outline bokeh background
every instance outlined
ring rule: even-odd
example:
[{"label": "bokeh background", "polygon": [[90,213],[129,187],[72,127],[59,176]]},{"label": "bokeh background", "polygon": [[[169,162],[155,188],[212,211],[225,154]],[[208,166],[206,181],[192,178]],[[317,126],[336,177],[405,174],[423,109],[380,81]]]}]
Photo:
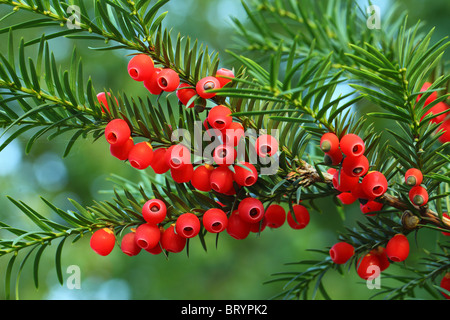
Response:
[{"label": "bokeh background", "polygon": [[[306,250],[331,246],[336,240],[337,233],[345,227],[351,227],[362,218],[357,204],[345,208],[345,218],[338,212],[330,199],[320,203],[321,212],[311,212],[311,224],[304,230],[292,230],[286,225],[279,229],[264,231],[259,238],[252,234],[246,240],[238,241],[224,234],[216,249],[214,237],[207,237],[208,251],[204,251],[198,240],[191,241],[189,258],[185,253],[171,255],[167,261],[163,255],[155,256],[144,254],[131,258],[124,255],[117,247],[109,257],[100,257],[90,249],[87,237],[74,244],[66,242],[62,258],[63,270],[72,265],[80,266],[81,274],[81,289],[72,289],[58,283],[54,263],[56,244],[47,249],[42,257],[40,271],[40,288],[36,290],[33,283],[31,263],[24,267],[20,280],[20,299],[267,299],[281,292],[284,282],[264,284],[274,273],[298,270],[299,266],[288,266],[284,264],[301,260],[321,258],[315,253]],[[40,195],[65,210],[74,209],[67,198],[73,199],[84,205],[91,205],[94,200],[109,199],[112,186],[111,173],[139,181],[139,173],[109,155],[106,142],[100,140],[94,143],[80,140],[66,159],[61,157],[68,140],[39,140],[29,154],[24,154],[26,138],[14,141],[0,153],[0,220],[13,226],[34,228],[20,211],[7,200],[6,195],[24,201],[42,214],[52,217],[52,213],[42,202]],[[227,67],[234,64],[225,53],[226,49],[233,48],[235,33],[229,16],[238,17],[242,23],[246,22],[245,12],[239,0],[172,0],[163,8],[169,12],[164,24],[173,28],[174,34],[179,32],[204,43],[221,54],[222,66]],[[108,88],[125,91],[130,95],[146,95],[145,91],[128,77],[126,70],[127,52],[104,52],[90,50],[84,41],[77,43],[61,38],[50,42],[52,51],[60,64],[67,65],[75,43],[83,60],[85,73],[90,74],[97,89]],[[420,19],[436,29],[435,39],[448,36],[450,7],[448,0],[423,1],[399,0],[400,4],[408,11],[411,24]],[[324,278],[325,286],[331,297],[338,299],[366,299],[375,294],[352,271],[344,276],[330,271]],[[433,248],[437,234],[424,232],[419,238],[408,263],[415,262],[423,244]],[[4,276],[8,258],[0,258],[0,299],[4,299]],[[40,35],[43,29],[31,29],[16,33],[16,42],[21,36],[31,39]],[[23,13],[7,18],[0,27],[30,18],[30,14]],[[384,11],[389,9],[393,1],[374,1],[381,9],[381,19]],[[0,5],[0,17],[11,11],[10,7]],[[6,53],[5,36],[0,36],[1,53]],[[392,266],[389,272],[401,272],[397,266]],[[381,286],[393,284],[382,278]],[[0,237],[7,237],[6,232],[0,229]],[[419,297],[427,299],[428,295],[422,292]],[[66,272],[64,280],[71,275]]]}]

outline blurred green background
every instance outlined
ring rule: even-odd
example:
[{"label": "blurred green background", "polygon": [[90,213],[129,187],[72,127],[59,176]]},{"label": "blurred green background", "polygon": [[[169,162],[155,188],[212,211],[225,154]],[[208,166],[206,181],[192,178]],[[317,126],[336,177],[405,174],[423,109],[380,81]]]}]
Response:
[{"label": "blurred green background", "polygon": [[[127,257],[117,247],[109,257],[100,257],[90,249],[87,237],[73,245],[67,241],[62,256],[63,270],[72,265],[79,266],[81,271],[81,289],[69,289],[65,282],[62,286],[57,282],[54,260],[56,244],[47,249],[41,261],[39,291],[34,288],[32,273],[32,265],[29,261],[23,270],[19,285],[20,299],[267,299],[280,292],[284,283],[262,284],[272,278],[271,273],[298,270],[298,266],[284,266],[285,263],[322,257],[306,249],[322,249],[336,242],[337,232],[353,225],[361,216],[358,205],[354,204],[345,208],[345,220],[342,220],[331,200],[320,202],[322,212],[311,212],[311,223],[305,230],[292,230],[286,225],[279,229],[264,231],[259,238],[252,233],[246,240],[237,241],[224,234],[220,239],[217,250],[214,237],[208,237],[208,252],[204,251],[197,239],[192,240],[189,257],[184,253],[170,256],[167,261],[163,255],[155,256],[141,253],[138,257]],[[125,176],[139,182],[139,173],[109,155],[106,142],[101,139],[93,144],[88,141],[78,141],[68,158],[61,159],[67,140],[38,140],[30,154],[24,154],[25,139],[18,139],[0,153],[0,220],[13,226],[35,228],[7,199],[6,195],[23,201],[44,215],[55,218],[41,200],[40,195],[66,210],[74,209],[67,199],[71,198],[85,205],[91,205],[93,200],[109,199],[109,194],[100,191],[111,189],[113,185],[109,178],[112,173]],[[232,47],[235,34],[229,16],[236,16],[245,24],[245,13],[239,0],[173,0],[163,9],[169,11],[164,24],[177,32],[203,42],[221,54],[224,68],[231,65],[223,51]],[[89,50],[86,42],[76,42],[78,52],[83,58],[85,73],[91,75],[96,89],[108,88],[125,91],[130,95],[146,95],[145,91],[128,77],[126,70],[127,59],[125,51],[105,52]],[[402,5],[409,10],[409,21],[424,20],[430,26],[436,26],[436,39],[448,35],[450,6],[448,1],[444,0],[430,2],[401,0]],[[331,296],[336,299],[365,299],[375,294],[352,271],[344,276],[331,272],[326,275],[325,286]],[[59,63],[66,66],[72,53],[74,43],[66,39],[50,40],[51,47]],[[413,244],[413,254],[407,263],[414,263],[423,243],[432,248],[438,234],[423,232],[418,240],[418,249]],[[0,298],[4,299],[4,275],[8,258],[0,259]],[[41,34],[42,29],[30,29],[23,32],[16,32],[16,42],[21,36],[31,39]],[[2,25],[28,19],[33,16],[24,12],[8,18]],[[389,10],[390,1],[372,1],[384,10]],[[10,6],[0,6],[0,16],[10,12]],[[2,54],[6,52],[5,36],[0,38]],[[391,284],[388,279],[382,279],[381,286]],[[391,266],[390,272],[401,270],[396,266]],[[5,231],[1,231],[1,237],[8,237]],[[67,273],[63,275],[66,281],[71,274]],[[421,298],[429,298],[424,292]]]}]

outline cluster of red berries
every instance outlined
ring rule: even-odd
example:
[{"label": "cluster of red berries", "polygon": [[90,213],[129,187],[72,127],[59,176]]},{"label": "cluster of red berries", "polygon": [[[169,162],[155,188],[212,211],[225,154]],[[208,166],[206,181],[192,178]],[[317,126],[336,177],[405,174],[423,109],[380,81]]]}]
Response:
[{"label": "cluster of red berries", "polygon": [[[450,117],[448,117],[450,114],[450,107],[444,102],[439,102],[433,106],[421,117],[421,122],[428,114],[438,115],[429,121],[434,124],[440,124],[436,132],[442,132],[443,134],[438,138],[441,143],[450,142]],[[435,91],[428,96],[424,104],[424,108],[431,103],[437,99],[437,92]],[[433,84],[427,81],[421,88],[421,92],[428,90]],[[417,103],[422,96],[421,94],[417,97],[416,101]]]},{"label": "cluster of red berries", "polygon": [[345,135],[340,139],[335,133],[329,132],[322,135],[320,142],[320,148],[325,153],[324,162],[328,165],[341,167],[338,169],[331,167],[326,171],[332,175],[332,182],[333,186],[339,193],[337,197],[344,204],[351,204],[359,199],[361,211],[365,214],[372,215],[377,211],[381,210],[383,205],[375,200],[386,192],[388,187],[388,183],[386,178],[380,171],[369,171],[370,164],[367,158],[364,154],[365,150],[365,144],[362,138],[355,134],[351,133]]},{"label": "cluster of red berries", "polygon": [[411,168],[406,171],[405,176],[405,183],[411,188],[409,192],[409,198],[412,204],[419,206],[424,206],[427,204],[429,196],[426,188],[422,184],[423,180],[423,176],[422,172],[418,169],[414,168]]},{"label": "cluster of red berries", "polygon": [[[225,231],[234,238],[239,240],[244,239],[252,232],[256,233],[261,232],[267,227],[275,229],[280,227],[287,221],[290,227],[294,229],[304,229],[308,224],[310,219],[308,210],[303,205],[293,205],[294,212],[287,215],[283,207],[277,204],[271,204],[265,211],[262,202],[255,198],[247,197],[240,201],[237,209],[231,215],[218,208],[212,208],[204,212],[200,217],[193,213],[184,213],[176,217],[174,223],[167,219],[167,206],[162,200],[156,199],[149,200],[142,206],[142,217],[146,222],[122,236],[120,244],[121,251],[129,256],[134,256],[140,253],[142,249],[152,254],[159,254],[163,251],[174,253],[181,252],[185,247],[188,239],[196,237],[203,228],[208,232],[216,234]],[[103,228],[94,232],[90,240],[90,245],[93,250],[100,255],[105,256],[110,254],[116,245],[116,237],[113,229]]]},{"label": "cluster of red berries", "polygon": [[[381,246],[379,246],[359,258],[356,265],[356,272],[362,279],[366,280],[370,278],[375,278],[379,276],[379,273],[385,270],[389,267],[391,262],[400,262],[406,260],[409,254],[410,249],[409,242],[406,236],[400,233],[393,236],[388,242],[385,248]],[[345,264],[355,255],[355,249],[350,243],[340,241],[333,245],[330,249],[329,254],[332,261],[337,264]]]}]

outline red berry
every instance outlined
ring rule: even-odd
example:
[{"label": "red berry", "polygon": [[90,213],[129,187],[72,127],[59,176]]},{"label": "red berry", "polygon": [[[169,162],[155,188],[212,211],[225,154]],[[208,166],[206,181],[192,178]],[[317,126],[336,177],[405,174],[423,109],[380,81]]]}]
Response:
[{"label": "red berry", "polygon": [[[108,111],[108,112],[110,111],[108,103],[108,98],[107,100],[106,94],[105,92],[101,92],[97,94],[97,99],[98,101],[101,105],[102,112],[106,112],[105,111],[103,107],[105,107]],[[118,101],[116,97],[115,100],[117,105],[118,105]],[[107,92],[108,96],[111,96],[111,93]]]},{"label": "red berry", "polygon": [[228,218],[226,214],[223,210],[217,208],[213,208],[208,210],[203,214],[202,221],[205,228],[208,232],[215,233],[219,233],[223,231],[227,228],[228,222]]},{"label": "red berry", "polygon": [[140,253],[140,252],[142,248],[138,246],[136,241],[135,232],[129,232],[122,237],[121,244],[121,248],[122,252],[129,256],[135,256]]},{"label": "red berry", "polygon": [[250,232],[250,228],[251,224],[248,223],[243,220],[240,216],[236,210],[229,216],[227,228],[226,230],[229,235],[238,240],[240,240],[244,239],[248,236]]},{"label": "red berry", "polygon": [[410,189],[409,194],[409,198],[412,203],[417,206],[423,206],[427,204],[428,200],[428,192],[423,186],[419,185]]},{"label": "red berry", "polygon": [[219,166],[213,170],[210,176],[210,178],[211,188],[215,191],[221,193],[225,193],[230,191],[233,187],[233,173],[228,168],[223,166]]},{"label": "red berry", "polygon": [[359,178],[357,177],[348,176],[345,172],[337,170],[334,174],[332,179],[332,183],[335,189],[342,192],[347,192],[351,190],[358,184]]},{"label": "red berry", "polygon": [[191,164],[191,153],[189,149],[185,146],[181,144],[176,144],[178,145],[173,145],[167,149],[167,151],[165,155],[166,162],[168,166],[172,169],[178,169],[187,164]]},{"label": "red berry", "polygon": [[143,249],[147,249],[152,248],[156,246],[160,240],[161,233],[159,229],[155,224],[146,223],[139,225],[136,229],[135,234],[136,232],[136,241],[137,245]]},{"label": "red berry", "polygon": [[341,202],[343,204],[348,205],[353,203],[358,199],[350,192],[343,192],[336,196]]},{"label": "red berry", "polygon": [[142,214],[145,221],[151,224],[155,224],[155,225],[160,223],[163,222],[166,217],[167,211],[166,205],[162,200],[158,199],[151,199],[147,201],[146,201],[142,208]]},{"label": "red berry", "polygon": [[159,148],[153,151],[153,159],[150,165],[154,171],[154,172],[158,174],[162,174],[168,171],[169,171],[170,168],[165,159],[167,150],[166,148]]},{"label": "red berry", "polygon": [[254,165],[248,162],[239,162],[239,164],[234,165],[234,172],[233,177],[236,183],[241,186],[247,186],[247,187],[252,185],[255,184],[258,178],[258,173]]},{"label": "red berry", "polygon": [[422,172],[418,169],[414,168],[411,168],[407,170],[405,174],[405,183],[409,186],[413,187],[421,184],[423,180],[423,176]]},{"label": "red berry", "polygon": [[351,244],[344,242],[339,242],[335,244],[334,244],[329,251],[330,256],[333,262],[337,264],[344,264],[353,256],[355,252],[354,248]]},{"label": "red berry", "polygon": [[[447,272],[441,280],[440,285],[440,287],[450,292],[450,272]],[[442,292],[443,296],[447,299],[450,300],[450,295],[447,294]]]},{"label": "red berry", "polygon": [[[449,217],[448,213],[443,213],[443,217],[449,219],[450,221],[450,215]],[[450,232],[442,232],[442,234],[446,236],[450,236]]]},{"label": "red berry", "polygon": [[377,197],[367,195],[364,191],[361,183],[357,183],[355,184],[354,184],[350,191],[355,198],[368,200],[369,201],[373,200]]},{"label": "red berry", "polygon": [[184,213],[177,218],[175,227],[176,233],[185,238],[192,238],[196,236],[199,232],[201,226],[199,218],[194,214],[192,213]]},{"label": "red berry", "polygon": [[256,223],[260,221],[264,216],[264,207],[261,201],[255,198],[248,197],[240,201],[240,202],[238,206],[238,213],[241,219],[248,223]]},{"label": "red berry", "polygon": [[217,78],[210,76],[203,78],[197,82],[196,86],[196,90],[199,96],[205,99],[209,99],[214,97],[217,93],[210,93],[205,91],[209,90],[220,89],[221,87],[220,82]]},{"label": "red berry", "polygon": [[245,135],[244,128],[241,123],[235,122],[231,122],[231,124],[225,129],[221,132],[224,144],[230,145],[234,147],[238,146],[241,140],[242,139],[243,139]]},{"label": "red berry", "polygon": [[225,77],[234,78],[235,76],[232,70],[231,70],[224,68],[220,68],[222,69],[218,69],[216,73],[216,77],[220,84],[220,86],[221,88],[225,86],[227,84],[233,80],[231,79],[223,78]]},{"label": "red berry", "polygon": [[441,134],[438,139],[441,143],[443,143],[450,142],[450,119],[445,119],[439,127],[438,126],[437,132]]},{"label": "red berry", "polygon": [[192,186],[198,190],[202,191],[207,192],[211,191],[211,187],[210,178],[212,172],[214,168],[210,165],[206,164],[207,165],[201,165],[194,169],[193,176],[192,175],[191,182]]},{"label": "red berry", "polygon": [[349,133],[343,136],[340,141],[340,146],[342,153],[343,153],[347,156],[359,156],[364,154],[365,150],[365,145],[363,140],[358,135]]},{"label": "red berry", "polygon": [[175,228],[174,225],[170,225],[162,234],[161,239],[161,245],[163,249],[169,252],[176,253],[180,252],[185,248],[186,242],[186,238],[183,237],[175,232]]},{"label": "red berry", "polygon": [[309,223],[310,219],[310,216],[308,211],[307,208],[302,205],[298,204],[297,204],[293,206],[294,216],[295,214],[295,221],[293,215],[289,210],[287,216],[287,221],[289,226],[294,229],[302,229],[306,227]]},{"label": "red berry", "polygon": [[370,253],[368,253],[359,259],[357,263],[357,273],[362,279],[367,280],[370,278],[375,278],[379,276],[381,271],[380,265],[380,261],[377,255]]},{"label": "red berry", "polygon": [[374,213],[373,213],[381,210],[384,204],[371,200],[369,201],[368,201],[364,204],[360,203],[360,208],[362,212],[363,213],[369,216],[373,216],[376,214]]},{"label": "red berry", "polygon": [[185,183],[190,182],[192,178],[194,173],[193,165],[190,163],[188,163],[176,169],[175,168],[171,168],[170,170],[171,176],[174,181],[178,183]]},{"label": "red berry", "polygon": [[339,148],[338,150],[337,149],[335,152],[331,152],[325,153],[324,158],[324,163],[327,165],[332,166],[330,165],[335,166],[339,165],[342,161],[343,159],[343,155]]},{"label": "red berry", "polygon": [[154,64],[153,59],[149,56],[145,54],[139,54],[134,56],[129,62],[128,65],[128,72],[131,77],[132,78],[137,81],[143,81],[150,78],[153,74]]},{"label": "red berry", "polygon": [[251,223],[250,226],[250,232],[256,233],[260,233],[261,232],[266,228],[267,224],[267,223],[264,217],[263,219],[256,223]]},{"label": "red berry", "polygon": [[394,262],[399,262],[403,261],[408,257],[410,249],[409,242],[406,236],[402,234],[397,234],[391,238],[388,242],[386,248],[386,253],[389,259]]},{"label": "red berry", "polygon": [[213,159],[216,164],[220,166],[228,166],[234,164],[235,160],[236,160],[237,154],[236,150],[230,145],[223,144],[216,147],[213,152]]},{"label": "red berry", "polygon": [[261,157],[271,156],[275,155],[278,150],[278,142],[276,138],[271,135],[265,134],[260,136],[259,136],[256,141],[255,147],[257,155]]},{"label": "red berry", "polygon": [[285,209],[281,206],[277,204],[271,204],[266,210],[264,218],[266,221],[268,227],[273,228],[278,228],[282,226],[285,223],[286,219],[286,214]]},{"label": "red berry", "polygon": [[105,128],[105,137],[107,141],[110,145],[122,145],[126,143],[129,139],[131,135],[131,130],[128,124],[125,120],[121,119],[114,119],[107,124]]},{"label": "red berry", "polygon": [[[439,102],[433,106],[422,116],[420,120],[422,121],[426,116],[430,114],[434,115],[441,114],[429,120],[432,123],[442,123],[450,111],[448,107],[444,102]],[[446,111],[448,110],[449,112],[445,113],[441,113]]]},{"label": "red berry", "polygon": [[[437,92],[435,91],[433,91],[427,98],[424,105],[425,106],[434,101],[437,97]],[[432,85],[433,84],[429,82],[425,82],[420,91],[421,92],[427,91]],[[417,97],[416,102],[418,102],[422,96],[422,94],[419,94]]]},{"label": "red berry", "polygon": [[150,166],[154,157],[153,152],[153,148],[149,142],[141,142],[134,145],[130,151],[128,157],[129,162],[132,167],[140,170],[143,170]]},{"label": "red berry", "polygon": [[369,173],[362,179],[361,186],[364,192],[370,197],[376,198],[377,197],[381,196],[386,192],[388,187],[388,183],[386,178],[381,172],[375,171],[373,171]]},{"label": "red berry", "polygon": [[332,153],[332,154],[338,151],[339,149],[339,144],[340,142],[338,137],[335,133],[329,132],[324,134],[323,134],[320,141],[320,147],[323,152],[328,153]]},{"label": "red berry", "polygon": [[345,157],[342,163],[342,170],[349,176],[357,177],[361,177],[365,175],[368,171],[369,167],[369,162],[367,158],[363,155],[359,156],[349,156]]},{"label": "red berry", "polygon": [[147,79],[143,81],[144,86],[151,94],[158,95],[162,93],[162,88],[158,85],[157,78],[159,74],[162,70],[162,68],[154,68],[154,70],[150,78]]},{"label": "red berry", "polygon": [[195,104],[193,100],[189,106],[188,105],[189,101],[195,96],[197,95],[197,92],[193,89],[192,89],[190,85],[186,83],[183,83],[178,86],[178,91],[177,89],[176,94],[179,100],[183,105],[188,106],[188,108],[191,108],[195,106]]},{"label": "red berry", "polygon": [[93,233],[90,239],[90,247],[98,254],[102,256],[106,256],[110,254],[114,248],[116,239],[114,233],[111,229],[107,228],[103,228],[98,230]]},{"label": "red berry", "polygon": [[134,146],[134,142],[132,137],[130,137],[127,142],[121,145],[118,145],[114,144],[110,145],[110,151],[111,155],[112,155],[120,160],[127,160],[130,151]]},{"label": "red berry", "polygon": [[378,246],[378,247],[370,251],[370,253],[374,255],[379,259],[379,263],[380,271],[384,271],[385,270],[389,267],[390,263],[388,257],[386,253],[386,249],[383,247],[382,246]]},{"label": "red berry", "polygon": [[163,91],[170,92],[175,91],[178,87],[180,83],[180,79],[178,74],[173,70],[169,68],[163,68],[156,76],[156,81],[158,85]]},{"label": "red berry", "polygon": [[221,131],[226,129],[231,125],[232,121],[232,114],[231,110],[227,107],[222,105],[217,105],[210,110],[207,119],[209,124],[213,129],[217,129]]}]

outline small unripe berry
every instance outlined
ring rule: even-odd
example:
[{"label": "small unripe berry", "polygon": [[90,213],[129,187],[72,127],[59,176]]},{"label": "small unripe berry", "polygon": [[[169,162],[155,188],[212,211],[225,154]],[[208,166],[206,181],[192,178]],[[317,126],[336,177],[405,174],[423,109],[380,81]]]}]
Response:
[{"label": "small unripe berry", "polygon": [[[224,77],[233,78],[235,77],[233,71],[225,68],[219,68],[216,73],[216,77],[220,84],[221,89],[224,86],[233,80],[231,79],[224,78]],[[221,76],[225,76],[223,77]]]},{"label": "small unripe berry", "polygon": [[236,150],[230,145],[223,144],[216,147],[213,152],[213,159],[216,164],[220,166],[228,166],[234,164],[235,160],[236,160],[237,154]]},{"label": "small unripe berry", "polygon": [[170,225],[162,234],[161,239],[161,245],[163,249],[169,252],[176,253],[181,252],[185,247],[187,239],[176,233],[174,225]]},{"label": "small unripe berry", "polygon": [[177,218],[175,227],[176,233],[185,238],[192,238],[196,236],[199,232],[201,226],[199,218],[194,214],[192,213],[184,213]]},{"label": "small unripe berry", "polygon": [[286,214],[285,209],[281,206],[277,204],[272,204],[267,208],[265,213],[264,218],[266,221],[267,226],[270,228],[278,228],[282,226],[285,223],[286,219]]},{"label": "small unripe berry", "polygon": [[355,252],[354,248],[351,244],[344,242],[339,242],[335,244],[334,244],[329,251],[330,257],[334,263],[339,264],[344,264],[353,256]]},{"label": "small unripe berry", "polygon": [[180,83],[180,79],[178,74],[173,70],[169,68],[163,68],[156,76],[156,81],[158,85],[163,91],[170,92],[175,91],[178,87]]},{"label": "small unripe berry", "polygon": [[244,239],[248,236],[250,232],[250,228],[251,224],[248,223],[243,220],[240,216],[236,210],[229,216],[227,228],[226,230],[229,235],[238,240],[240,240]]},{"label": "small unripe berry", "polygon": [[121,119],[114,119],[107,124],[105,128],[105,137],[107,141],[110,145],[122,145],[126,143],[129,139],[131,135],[131,130],[128,124],[125,120]]},{"label": "small unripe berry", "polygon": [[206,164],[208,165],[201,165],[194,169],[193,176],[192,175],[191,182],[192,186],[198,190],[206,192],[209,192],[211,189],[210,177],[212,172],[214,168],[210,165]]},{"label": "small unripe berry", "polygon": [[211,188],[215,191],[221,193],[225,193],[230,191],[233,187],[233,173],[228,168],[223,166],[219,166],[213,170],[210,176],[210,178]]},{"label": "small unripe berry", "polygon": [[362,279],[367,280],[370,278],[372,279],[377,278],[380,274],[381,270],[380,265],[380,261],[377,255],[370,253],[368,253],[359,259],[357,263],[357,273]]},{"label": "small unripe berry", "polygon": [[142,248],[138,246],[136,241],[135,232],[129,232],[122,237],[121,244],[121,248],[122,252],[129,256],[135,256],[140,253],[140,252]]},{"label": "small unripe berry", "polygon": [[[293,206],[294,213],[288,212],[287,217],[287,221],[289,226],[294,229],[302,229],[306,227],[309,224],[310,220],[310,216],[308,211],[307,208],[302,205],[298,204],[297,204]],[[293,214],[295,215],[295,221],[293,215]]]},{"label": "small unripe berry", "polygon": [[423,186],[419,185],[410,189],[409,194],[409,198],[412,203],[417,206],[423,206],[427,204],[429,196],[427,191]]},{"label": "small unripe berry", "polygon": [[132,78],[137,81],[143,81],[150,78],[153,74],[154,64],[153,59],[149,56],[145,54],[139,54],[132,57],[128,64],[128,72],[131,77]]},{"label": "small unripe berry", "polygon": [[186,83],[183,83],[178,86],[178,91],[177,89],[176,94],[178,98],[181,103],[189,108],[191,108],[195,106],[195,101],[193,101],[188,105],[189,101],[195,96],[197,95],[197,92],[193,89],[192,89],[190,85]]},{"label": "small unripe berry", "polygon": [[120,145],[112,144],[110,146],[110,151],[111,155],[112,155],[118,159],[123,161],[128,159],[129,153],[134,146],[134,143],[133,138],[130,137],[126,143]]},{"label": "small unripe berry", "polygon": [[151,224],[158,224],[164,221],[165,217],[166,219],[167,209],[165,204],[162,200],[158,199],[151,199],[147,201],[146,201],[142,208],[142,214],[145,221]]},{"label": "small unripe berry", "polygon": [[143,81],[144,86],[151,94],[158,95],[162,93],[163,89],[158,85],[157,78],[159,74],[162,70],[162,68],[154,68],[154,70],[150,78]]},{"label": "small unripe berry", "polygon": [[386,192],[388,187],[388,183],[386,177],[380,172],[376,171],[372,171],[367,174],[363,179],[361,183],[361,187],[362,187],[364,192],[370,197],[376,197],[374,198],[381,196]]},{"label": "small unripe berry", "polygon": [[208,232],[215,233],[219,233],[223,231],[227,228],[228,222],[228,218],[226,214],[223,210],[217,208],[213,208],[208,210],[203,214],[202,221],[205,228]]},{"label": "small unripe berry", "polygon": [[210,76],[203,78],[197,82],[196,86],[196,90],[199,96],[205,99],[209,99],[214,97],[215,95],[216,97],[216,93],[210,93],[205,91],[209,90],[220,89],[221,87],[220,82],[217,78]]},{"label": "small unripe berry", "polygon": [[174,181],[178,183],[188,183],[192,179],[194,172],[193,165],[190,163],[188,163],[176,169],[175,168],[171,168],[170,170],[171,176]]},{"label": "small unripe berry", "polygon": [[221,131],[227,129],[230,125],[232,122],[232,114],[231,110],[227,107],[222,105],[217,105],[210,110],[208,115],[207,120],[209,124],[212,128],[217,129]]},{"label": "small unripe berry", "polygon": [[323,134],[320,141],[320,147],[323,152],[328,153],[333,153],[339,150],[339,143],[340,143],[339,139],[335,133],[329,132],[324,134]]},{"label": "small unripe berry", "polygon": [[359,136],[355,134],[350,133],[343,136],[340,141],[340,146],[342,153],[343,153],[347,156],[359,156],[364,154],[365,150],[365,145],[363,140]]},{"label": "small unripe berry", "polygon": [[158,174],[162,174],[168,171],[169,171],[170,168],[165,159],[167,150],[166,148],[159,148],[153,151],[153,159],[150,165],[154,171],[154,172]]},{"label": "small unripe berry", "polygon": [[90,239],[90,247],[98,254],[102,256],[106,256],[110,254],[114,248],[116,239],[113,230],[107,228],[103,228],[95,231],[92,235]]},{"label": "small unripe berry", "polygon": [[388,242],[386,248],[386,253],[389,259],[394,262],[399,262],[403,261],[408,257],[410,249],[409,242],[406,236],[402,234],[395,234]]},{"label": "small unripe berry", "polygon": [[407,170],[405,174],[405,183],[409,186],[413,187],[421,184],[423,180],[423,176],[422,172],[418,169],[414,168],[411,168]]},{"label": "small unripe berry", "polygon": [[255,223],[260,221],[264,216],[264,207],[261,201],[255,198],[247,197],[240,202],[238,206],[238,213],[241,219],[248,223]]},{"label": "small unripe berry", "polygon": [[[447,272],[441,280],[440,285],[440,287],[450,292],[450,272]],[[450,300],[450,295],[446,294],[447,293],[442,293],[445,298],[449,300]]]},{"label": "small unripe berry", "polygon": [[258,156],[263,157],[269,156],[270,157],[276,154],[278,150],[279,145],[277,139],[271,135],[265,134],[260,136],[259,136],[256,141],[255,146],[256,152]]},{"label": "small unripe berry", "polygon": [[255,184],[258,178],[258,173],[255,167],[251,163],[245,162],[240,162],[239,165],[235,165],[234,167],[234,171],[233,176],[236,183],[241,186],[247,186],[247,187],[252,185]]},{"label": "small unripe berry", "polygon": [[342,163],[342,170],[349,176],[357,177],[361,177],[363,176],[368,172],[369,168],[369,162],[367,158],[363,155],[359,156],[349,156],[345,157]]},{"label": "small unripe berry", "polygon": [[143,249],[147,249],[155,247],[158,243],[160,241],[161,233],[159,229],[155,224],[146,223],[139,225],[136,229],[135,234],[136,232],[136,241],[137,245]]},{"label": "small unripe berry", "polygon": [[153,152],[153,148],[149,142],[139,142],[133,146],[129,153],[128,158],[131,166],[136,169],[143,170],[150,166],[154,157]]}]

